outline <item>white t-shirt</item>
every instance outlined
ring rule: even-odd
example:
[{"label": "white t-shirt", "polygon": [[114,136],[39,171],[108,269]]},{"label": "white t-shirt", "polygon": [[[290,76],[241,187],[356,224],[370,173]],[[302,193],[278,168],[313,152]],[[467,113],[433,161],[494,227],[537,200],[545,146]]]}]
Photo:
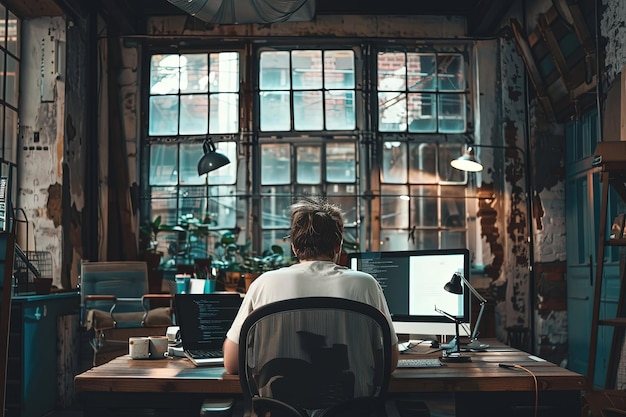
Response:
[{"label": "white t-shirt", "polygon": [[319,296],[343,298],[362,302],[378,308],[387,318],[390,325],[392,338],[391,345],[397,344],[398,339],[393,329],[391,318],[383,292],[377,281],[369,274],[352,270],[329,261],[306,261],[284,268],[267,272],[258,277],[249,287],[238,313],[227,335],[228,339],[237,344],[239,343],[239,337],[242,325],[248,314],[258,307],[274,302],[287,299]]}]

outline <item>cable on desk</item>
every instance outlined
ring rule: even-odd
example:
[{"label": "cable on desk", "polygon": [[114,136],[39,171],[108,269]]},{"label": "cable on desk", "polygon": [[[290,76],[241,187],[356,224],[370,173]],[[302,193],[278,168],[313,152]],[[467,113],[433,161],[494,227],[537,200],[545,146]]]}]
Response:
[{"label": "cable on desk", "polygon": [[505,368],[511,368],[520,369],[528,373],[533,377],[535,390],[534,417],[537,417],[538,413],[538,383],[536,375],[530,370],[518,364],[510,364],[500,363],[499,366]]}]

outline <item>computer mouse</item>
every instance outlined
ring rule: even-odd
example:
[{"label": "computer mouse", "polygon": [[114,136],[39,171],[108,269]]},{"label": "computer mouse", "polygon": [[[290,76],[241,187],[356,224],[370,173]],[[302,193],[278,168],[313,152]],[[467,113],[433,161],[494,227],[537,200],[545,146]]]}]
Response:
[{"label": "computer mouse", "polygon": [[430,347],[433,348],[439,348],[440,346],[439,342],[437,340],[433,340],[432,342],[431,340],[431,344]]}]

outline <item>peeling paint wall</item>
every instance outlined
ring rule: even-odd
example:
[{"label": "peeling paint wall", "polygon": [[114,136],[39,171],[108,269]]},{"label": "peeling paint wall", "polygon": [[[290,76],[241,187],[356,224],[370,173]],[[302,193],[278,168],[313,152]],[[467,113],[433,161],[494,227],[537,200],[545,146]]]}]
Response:
[{"label": "peeling paint wall", "polygon": [[602,0],[602,6],[606,9],[602,12],[601,21],[601,34],[605,39],[606,43],[605,48],[605,69],[606,85],[610,84],[614,79],[617,74],[621,72],[623,66],[626,65],[626,2],[622,0]]},{"label": "peeling paint wall", "polygon": [[34,251],[43,251],[51,253],[53,285],[61,287],[62,230],[61,219],[63,171],[62,167],[65,94],[65,78],[61,75],[66,33],[64,19],[56,17],[23,21],[23,32],[20,96],[20,125],[18,141],[19,148],[18,179],[18,196],[17,207],[21,210],[26,222],[18,225],[18,243],[23,250]]}]

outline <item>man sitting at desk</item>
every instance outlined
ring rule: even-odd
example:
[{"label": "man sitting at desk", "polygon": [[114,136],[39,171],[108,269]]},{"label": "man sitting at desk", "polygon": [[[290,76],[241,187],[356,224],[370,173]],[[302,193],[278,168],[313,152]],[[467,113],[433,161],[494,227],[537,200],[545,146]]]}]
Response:
[{"label": "man sitting at desk", "polygon": [[260,306],[285,299],[320,296],[350,299],[375,306],[387,317],[391,328],[392,359],[391,364],[392,371],[396,368],[398,359],[397,336],[393,330],[391,318],[383,292],[377,281],[369,274],[352,270],[336,264],[342,251],[343,231],[343,214],[339,207],[317,198],[305,198],[291,206],[291,239],[292,249],[300,263],[288,267],[263,273],[251,284],[238,313],[227,335],[223,348],[225,370],[231,374],[238,374],[238,344],[241,327],[248,314]]}]

